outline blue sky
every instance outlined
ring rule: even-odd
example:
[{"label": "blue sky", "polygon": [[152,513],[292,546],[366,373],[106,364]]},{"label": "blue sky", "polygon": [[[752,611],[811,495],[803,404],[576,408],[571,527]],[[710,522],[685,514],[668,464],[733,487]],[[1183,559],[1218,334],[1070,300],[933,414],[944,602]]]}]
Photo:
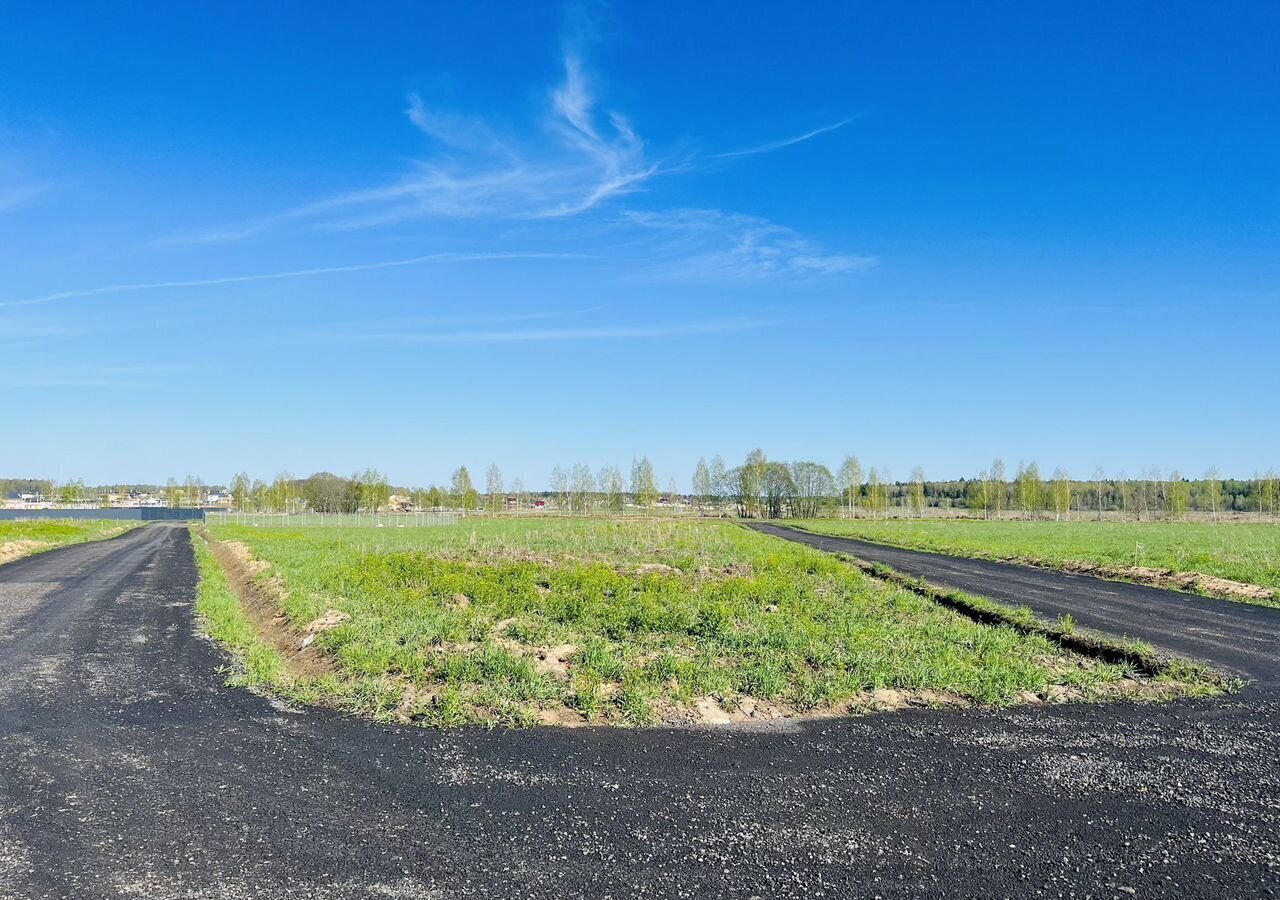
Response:
[{"label": "blue sky", "polygon": [[662,481],[687,483],[698,456],[812,458],[835,466],[847,452],[903,478],[918,464],[933,478],[973,475],[997,456],[1073,473],[1217,468],[1242,476],[1280,464],[1280,314],[1280,7],[1274,4],[1070,4],[619,4],[599,6],[386,3],[316,11],[314,4],[6,4],[0,17],[0,281],[0,474],[107,481],[151,480],[380,467],[398,484],[442,482],[460,462],[543,485],[553,465],[620,463],[648,453]]}]

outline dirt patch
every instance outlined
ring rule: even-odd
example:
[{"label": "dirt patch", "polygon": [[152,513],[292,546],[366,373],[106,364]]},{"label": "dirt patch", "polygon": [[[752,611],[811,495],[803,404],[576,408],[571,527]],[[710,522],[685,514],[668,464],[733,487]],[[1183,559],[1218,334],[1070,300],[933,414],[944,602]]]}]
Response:
[{"label": "dirt patch", "polygon": [[570,658],[578,649],[576,644],[567,643],[551,647],[535,648],[533,655],[535,671],[541,674],[546,674],[563,679],[567,679],[570,666]]},{"label": "dirt patch", "polygon": [[[1111,566],[1069,561],[1061,566],[1061,571],[1098,577],[1123,580],[1146,585],[1191,593],[1195,593],[1248,601],[1277,601],[1277,591],[1265,587],[1194,572],[1180,572],[1171,570],[1137,566]],[[1017,563],[1044,565],[1028,559],[1016,558]]]},{"label": "dirt patch", "polygon": [[[960,695],[934,690],[904,690],[883,688],[863,692],[849,699],[820,708],[798,709],[786,703],[744,695],[729,697],[710,696],[698,698],[689,705],[660,700],[654,708],[662,724],[670,726],[699,727],[749,727],[787,721],[794,723],[879,712],[889,712],[909,708],[966,708],[974,704]],[[1046,702],[1044,698],[1028,692],[1028,696],[1019,698],[1020,702],[1038,704]]]},{"label": "dirt patch", "polygon": [[700,580],[736,577],[749,578],[754,576],[754,568],[750,562],[735,562],[721,567],[702,566],[698,568],[695,573]]},{"label": "dirt patch", "polygon": [[[239,599],[247,617],[260,637],[274,646],[282,658],[287,671],[295,677],[316,677],[336,671],[327,656],[311,646],[318,631],[312,631],[310,626],[300,635],[283,611],[285,588],[278,578],[263,579],[259,577],[270,568],[270,564],[253,556],[247,545],[240,542],[220,542],[206,538],[209,548],[221,565],[233,591]],[[310,625],[323,625],[329,617],[327,613]]]},{"label": "dirt patch", "polygon": [[0,544],[0,564],[7,563],[28,555],[37,550],[49,546],[47,543],[28,539],[21,539]]},{"label": "dirt patch", "polygon": [[551,646],[533,646],[522,643],[508,636],[507,629],[518,620],[513,617],[497,621],[490,629],[490,639],[509,653],[515,656],[531,659],[535,670],[540,674],[552,676],[562,681],[567,681],[571,666],[570,659],[578,649],[577,644],[567,643]]},{"label": "dirt patch", "polygon": [[551,708],[539,710],[537,714],[538,723],[543,726],[564,727],[581,727],[589,723],[580,711],[561,706]]},{"label": "dirt patch", "polygon": [[684,575],[681,569],[669,565],[658,563],[644,563],[632,570],[632,574],[643,576],[652,574],[669,575]]},{"label": "dirt patch", "polygon": [[270,564],[263,560],[255,558],[247,545],[240,541],[217,542],[210,541],[210,545],[220,560],[229,559],[241,570],[250,577],[256,576],[270,568]]}]

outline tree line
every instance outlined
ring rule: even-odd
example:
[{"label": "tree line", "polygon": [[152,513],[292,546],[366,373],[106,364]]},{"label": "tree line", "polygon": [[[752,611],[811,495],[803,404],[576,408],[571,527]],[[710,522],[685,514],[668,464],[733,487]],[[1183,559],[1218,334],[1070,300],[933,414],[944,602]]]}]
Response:
[{"label": "tree line", "polygon": [[928,509],[959,510],[978,517],[1072,518],[1114,514],[1139,520],[1180,519],[1192,512],[1216,516],[1242,512],[1280,517],[1280,476],[1273,471],[1250,479],[1221,478],[1213,468],[1195,480],[1150,468],[1132,479],[1122,473],[1110,478],[1100,467],[1087,479],[1072,478],[1061,466],[1045,477],[1035,462],[1020,464],[1011,473],[999,458],[974,478],[931,482],[917,466],[907,481],[893,480],[887,468],[873,465],[865,469],[857,457],[849,454],[834,471],[821,462],[772,460],[759,448],[732,467],[719,455],[699,459],[691,476],[691,492],[681,493],[673,477],[662,491],[653,464],[646,455],[633,459],[628,474],[615,464],[593,469],[584,463],[553,467],[546,489],[529,492],[519,477],[507,482],[496,463],[488,467],[482,489],[475,484],[466,465],[457,467],[448,484],[396,488],[377,468],[343,477],[324,470],[300,479],[283,472],[269,483],[238,472],[227,488],[209,488],[200,478],[170,479],[163,488],[142,485],[90,488],[78,479],[59,483],[36,479],[0,479],[0,487],[69,504],[91,502],[111,492],[154,491],[170,506],[200,505],[210,490],[227,491],[232,508],[240,511],[341,513],[441,509],[497,512],[524,509],[538,501],[561,514],[621,513],[627,509],[666,505],[683,506],[705,513],[752,518],[843,516],[925,515]]}]

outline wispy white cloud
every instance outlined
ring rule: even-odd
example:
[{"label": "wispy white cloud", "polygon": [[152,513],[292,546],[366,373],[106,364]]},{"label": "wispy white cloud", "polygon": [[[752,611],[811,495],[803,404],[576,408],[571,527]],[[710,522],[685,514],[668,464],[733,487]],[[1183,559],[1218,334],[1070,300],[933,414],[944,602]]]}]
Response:
[{"label": "wispy white cloud", "polygon": [[510,260],[565,260],[594,258],[585,254],[526,252],[487,252],[483,253],[436,253],[407,258],[351,265],[323,267],[189,280],[178,280],[121,284],[62,291],[20,300],[0,301],[0,308],[39,305],[64,300],[165,289],[182,289],[361,272],[438,263]]},{"label": "wispy white cloud", "polygon": [[[286,223],[339,231],[373,228],[416,219],[461,219],[531,223],[567,219],[591,212],[647,188],[658,175],[694,174],[705,164],[780,151],[845,127],[852,119],[827,124],[804,133],[739,150],[655,160],[627,116],[600,107],[599,88],[575,44],[562,55],[563,78],[546,92],[545,113],[532,133],[516,139],[482,118],[435,109],[418,94],[410,94],[403,114],[430,142],[430,153],[401,177],[383,184],[330,196],[241,226],[167,238],[161,243],[211,243],[244,240]],[[659,213],[627,212],[624,207],[621,218],[650,232],[665,231],[667,239],[649,242],[650,251],[667,245],[681,274],[703,277],[753,278],[788,275],[835,275],[859,270],[874,263],[871,257],[831,253],[798,233],[756,217],[705,210],[677,210]],[[663,259],[659,267],[670,272],[673,259]]]},{"label": "wispy white cloud", "polygon": [[831,253],[815,242],[787,228],[758,217],[707,209],[683,209],[663,212],[626,212],[623,221],[657,233],[656,255],[674,260],[666,272],[677,277],[755,279],[783,276],[815,276],[844,274],[864,270],[877,264],[874,256]]},{"label": "wispy white cloud", "polygon": [[162,386],[164,382],[151,376],[163,375],[175,371],[174,367],[144,366],[67,366],[54,369],[31,368],[11,371],[0,370],[0,387],[16,389],[65,388],[77,389],[90,388],[154,388]]},{"label": "wispy white cloud", "polygon": [[764,143],[756,146],[739,150],[709,154],[707,158],[712,159],[727,159],[771,153],[808,141],[816,137],[838,130],[853,121],[852,117],[843,120],[816,128],[800,135]]},{"label": "wispy white cloud", "polygon": [[756,319],[722,319],[691,322],[642,323],[598,326],[550,328],[417,331],[400,330],[332,335],[333,340],[345,343],[374,342],[409,344],[474,344],[493,343],[609,341],[655,339],[716,334],[758,329],[771,326],[775,322]]},{"label": "wispy white cloud", "polygon": [[47,183],[31,183],[19,185],[6,185],[0,184],[0,212],[6,212],[26,205],[52,189],[54,185]]},{"label": "wispy white cloud", "polygon": [[562,56],[563,79],[547,92],[547,114],[533,135],[520,140],[502,136],[483,118],[432,108],[419,94],[410,94],[404,112],[409,122],[432,141],[432,154],[414,163],[408,174],[384,184],[338,194],[242,225],[167,237],[153,243],[211,243],[243,240],[290,221],[342,230],[369,228],[419,218],[555,219],[580,215],[640,189],[662,173],[690,172],[699,159],[716,160],[770,153],[817,137],[849,124],[847,119],[802,134],[744,149],[670,161],[650,158],[646,145],[626,116],[616,110],[600,111],[594,81],[580,53],[571,49]]},{"label": "wispy white cloud", "polygon": [[647,159],[644,144],[623,116],[615,112],[599,115],[588,75],[577,55],[565,55],[563,81],[549,92],[549,115],[541,126],[549,141],[526,141],[522,147],[501,139],[483,120],[429,110],[418,95],[411,95],[406,113],[411,123],[445,150],[465,150],[464,154],[443,153],[418,163],[409,175],[390,184],[334,196],[294,211],[294,216],[347,215],[331,223],[341,228],[368,227],[418,217],[525,219],[557,218],[587,212],[610,198],[634,191],[660,171],[660,165]]},{"label": "wispy white cloud", "polygon": [[411,92],[404,113],[412,124],[425,135],[444,147],[472,152],[479,152],[508,158],[516,156],[514,150],[482,119],[428,108],[420,96]]}]

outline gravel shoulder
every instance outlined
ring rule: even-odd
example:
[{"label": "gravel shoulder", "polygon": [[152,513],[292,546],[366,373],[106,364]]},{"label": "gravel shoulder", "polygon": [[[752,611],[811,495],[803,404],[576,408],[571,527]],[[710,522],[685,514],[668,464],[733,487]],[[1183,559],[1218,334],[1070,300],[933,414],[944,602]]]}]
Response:
[{"label": "gravel shoulder", "polygon": [[1072,705],[1004,711],[923,710],[811,723],[789,731],[556,729],[432,731],[288,709],[224,684],[225,655],[194,627],[196,570],[186,529],[155,524],[113,540],[53,551],[0,567],[0,898],[154,898],[619,897],[1256,896],[1280,893],[1280,702],[1263,680],[1231,698],[1150,705]]}]

